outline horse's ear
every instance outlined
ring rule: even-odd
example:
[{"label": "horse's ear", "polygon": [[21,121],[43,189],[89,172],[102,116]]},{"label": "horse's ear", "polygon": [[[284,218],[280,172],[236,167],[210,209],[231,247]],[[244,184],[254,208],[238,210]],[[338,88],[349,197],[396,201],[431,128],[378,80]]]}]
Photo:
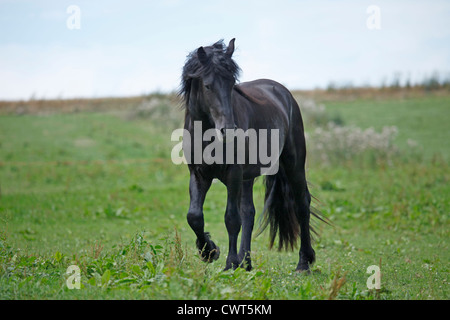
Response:
[{"label": "horse's ear", "polygon": [[232,39],[231,39],[228,46],[226,52],[226,54],[230,59],[231,57],[234,52],[235,47],[234,42],[235,44],[235,38],[234,38]]},{"label": "horse's ear", "polygon": [[197,51],[197,55],[199,60],[202,64],[206,64],[208,61],[208,57],[206,53],[206,52],[203,47],[199,47]]}]

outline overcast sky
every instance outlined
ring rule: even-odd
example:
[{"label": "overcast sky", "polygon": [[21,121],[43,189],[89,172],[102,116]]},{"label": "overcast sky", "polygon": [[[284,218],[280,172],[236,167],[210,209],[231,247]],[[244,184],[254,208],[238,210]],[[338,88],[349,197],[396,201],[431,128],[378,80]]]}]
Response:
[{"label": "overcast sky", "polygon": [[[118,1],[37,0],[33,1],[20,0],[8,1],[0,0],[0,99],[56,98],[120,96],[138,95],[158,91],[173,91],[178,89],[181,70],[188,53],[202,45],[208,45],[220,39],[226,42],[235,37],[237,46],[234,57],[242,70],[241,82],[259,78],[270,78],[280,82],[292,89],[308,89],[327,86],[330,82],[343,83],[379,85],[384,80],[389,81],[398,72],[414,81],[420,80],[436,71],[445,76],[450,75],[450,1],[438,0],[378,1],[340,1],[336,0],[302,1],[229,0],[189,1],[176,0]],[[77,6],[81,15],[76,19],[75,12],[67,9],[72,5]],[[377,7],[380,19],[376,20],[375,11],[367,9],[373,5]],[[76,20],[81,28],[76,28]]]}]

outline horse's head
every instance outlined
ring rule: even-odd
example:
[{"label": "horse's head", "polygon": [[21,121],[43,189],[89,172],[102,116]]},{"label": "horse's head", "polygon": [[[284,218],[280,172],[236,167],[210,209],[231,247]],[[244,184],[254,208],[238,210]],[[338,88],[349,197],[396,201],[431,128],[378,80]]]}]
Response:
[{"label": "horse's head", "polygon": [[234,39],[232,39],[227,47],[220,41],[208,47],[200,47],[189,55],[189,58],[183,70],[183,87],[182,91],[185,95],[187,107],[194,109],[192,113],[200,113],[207,116],[209,120],[220,133],[223,138],[230,128],[233,132],[236,128],[231,99],[232,90],[239,72],[239,68],[235,62],[231,58],[234,51]]}]

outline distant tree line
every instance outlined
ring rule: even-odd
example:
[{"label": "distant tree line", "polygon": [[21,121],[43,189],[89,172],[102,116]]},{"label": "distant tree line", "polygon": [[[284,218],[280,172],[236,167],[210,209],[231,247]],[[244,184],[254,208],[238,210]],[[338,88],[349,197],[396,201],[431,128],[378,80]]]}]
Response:
[{"label": "distant tree line", "polygon": [[402,88],[406,89],[415,88],[421,88],[427,91],[431,91],[443,89],[447,89],[450,90],[450,72],[443,74],[436,71],[428,75],[426,75],[420,80],[413,81],[410,74],[403,74],[400,72],[395,72],[391,79],[383,78],[379,86],[374,86],[369,84],[365,84],[356,86],[350,81],[337,82],[333,81],[329,82],[326,88],[327,91],[334,91],[342,89],[363,88],[378,87],[382,89],[398,89]]}]

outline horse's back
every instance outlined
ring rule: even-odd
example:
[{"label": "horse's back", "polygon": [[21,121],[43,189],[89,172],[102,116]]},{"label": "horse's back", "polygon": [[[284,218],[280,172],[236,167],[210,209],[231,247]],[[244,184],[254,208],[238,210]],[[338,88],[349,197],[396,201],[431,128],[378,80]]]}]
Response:
[{"label": "horse's back", "polygon": [[288,128],[292,115],[292,110],[296,108],[298,109],[298,105],[290,92],[285,86],[273,80],[267,79],[259,79],[254,81],[244,82],[235,86],[235,90],[237,93],[236,104],[245,105],[250,109],[249,111],[254,113],[257,118],[265,118],[267,122],[269,120],[265,117],[272,118],[278,118],[277,115],[282,118]]},{"label": "horse's back", "polygon": [[281,100],[289,99],[293,98],[289,90],[281,84],[273,80],[267,79],[259,79],[255,80],[241,83],[235,86],[235,89],[240,93],[249,98],[257,103],[262,104],[270,102],[272,103],[276,103]]},{"label": "horse's back", "polygon": [[305,143],[303,122],[299,106],[289,90],[281,84],[275,81],[267,79],[261,79],[242,83],[234,87],[248,102],[256,120],[255,125],[259,127],[263,126],[261,122],[266,124],[268,128],[275,128],[280,129],[280,137],[282,137],[282,146],[286,143],[290,146],[290,151],[299,152],[303,155],[296,155],[295,157],[304,158],[305,152]]}]

